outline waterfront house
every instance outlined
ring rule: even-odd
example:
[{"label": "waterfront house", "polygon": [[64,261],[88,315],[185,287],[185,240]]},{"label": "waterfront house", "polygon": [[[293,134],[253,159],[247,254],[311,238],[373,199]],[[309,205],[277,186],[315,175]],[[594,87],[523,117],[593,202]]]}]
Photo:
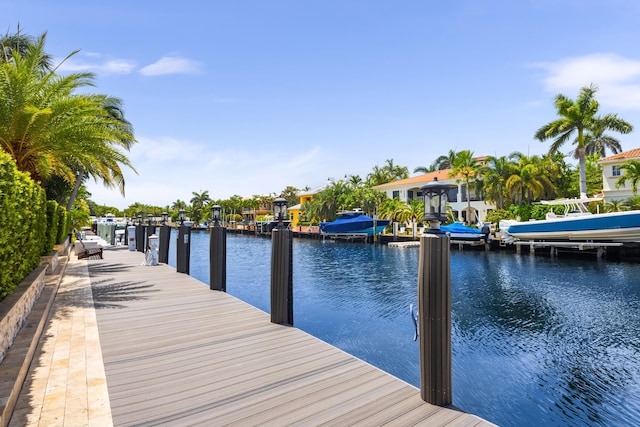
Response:
[{"label": "waterfront house", "polygon": [[625,200],[633,197],[633,190],[629,182],[619,188],[616,188],[616,183],[620,177],[625,172],[619,168],[628,160],[635,160],[640,161],[640,147],[632,150],[627,151],[607,157],[603,158],[598,161],[602,167],[603,181],[603,190],[604,198],[606,202]]},{"label": "waterfront house", "polygon": [[330,179],[326,184],[322,186],[312,190],[304,191],[298,193],[299,199],[299,203],[295,205],[288,208],[289,218],[291,221],[291,227],[297,227],[302,219],[302,207],[306,202],[311,201],[314,195],[324,190],[328,187],[334,183]]},{"label": "waterfront house", "polygon": [[[372,187],[377,190],[384,192],[388,198],[397,198],[401,201],[408,202],[414,199],[418,199],[422,197],[421,187],[437,178],[442,184],[449,184],[455,187],[448,193],[449,203],[457,220],[467,222],[467,218],[470,218],[469,223],[476,223],[479,221],[484,221],[489,211],[495,209],[495,205],[482,199],[481,195],[477,194],[474,188],[468,190],[462,176],[450,176],[452,169],[445,169],[424,174]],[[467,213],[468,208],[467,197],[468,191],[470,195],[471,205],[471,212]]]}]

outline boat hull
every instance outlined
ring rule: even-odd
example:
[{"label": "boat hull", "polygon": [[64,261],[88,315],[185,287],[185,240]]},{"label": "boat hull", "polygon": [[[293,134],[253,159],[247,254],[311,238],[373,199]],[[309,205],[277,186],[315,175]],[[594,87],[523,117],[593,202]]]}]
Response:
[{"label": "boat hull", "polygon": [[507,223],[506,233],[513,238],[521,240],[552,240],[618,242],[640,242],[640,211],[633,211],[629,212],[620,212],[543,220],[537,221]]}]

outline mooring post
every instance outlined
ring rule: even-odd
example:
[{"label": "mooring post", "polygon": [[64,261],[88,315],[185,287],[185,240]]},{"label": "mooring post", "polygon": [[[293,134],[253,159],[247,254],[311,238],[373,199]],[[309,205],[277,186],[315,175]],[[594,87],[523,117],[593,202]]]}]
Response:
[{"label": "mooring post", "polygon": [[159,235],[159,240],[158,259],[160,263],[168,264],[169,249],[170,243],[170,238],[171,230],[168,224],[168,213],[163,211]]},{"label": "mooring post", "polygon": [[182,273],[189,274],[190,266],[190,239],[191,229],[187,225],[181,224],[178,229],[177,249],[176,258],[176,272]]},{"label": "mooring post", "polygon": [[418,279],[418,319],[420,358],[421,398],[428,403],[441,406],[451,405],[452,401],[451,333],[450,258],[450,237],[445,234],[425,234],[420,239],[420,249]]},{"label": "mooring post", "polygon": [[220,291],[226,292],[226,228],[220,226],[219,222],[221,209],[217,204],[212,207],[212,219],[213,225],[210,229],[210,289]]},{"label": "mooring post", "polygon": [[145,227],[142,223],[138,223],[136,227],[136,250],[140,252],[145,252]]},{"label": "mooring post", "polygon": [[171,229],[167,224],[163,224],[160,228],[159,235],[159,262],[167,264],[168,262]]},{"label": "mooring post", "polygon": [[293,297],[292,264],[293,259],[292,254],[292,231],[285,228],[277,228],[272,231],[271,283],[271,322],[280,324],[293,326]]}]

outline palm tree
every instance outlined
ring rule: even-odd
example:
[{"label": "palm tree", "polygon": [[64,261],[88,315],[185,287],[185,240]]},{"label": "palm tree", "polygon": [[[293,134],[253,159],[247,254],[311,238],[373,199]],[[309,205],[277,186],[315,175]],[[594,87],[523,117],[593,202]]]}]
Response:
[{"label": "palm tree", "polygon": [[432,165],[428,167],[423,166],[419,166],[415,168],[414,167],[413,173],[421,173],[425,174],[428,173],[433,172],[436,170],[432,163]]},{"label": "palm tree", "polygon": [[504,197],[506,192],[506,182],[514,168],[514,164],[504,156],[498,157],[488,156],[486,160],[485,164],[482,168],[482,174],[484,178],[484,189],[487,201],[495,202],[498,209],[504,209],[505,203]]},{"label": "palm tree", "polygon": [[632,210],[639,210],[640,208],[640,196],[636,195],[634,195],[634,196],[626,200],[625,200],[624,204],[627,209]]},{"label": "palm tree", "polygon": [[358,175],[349,175],[348,178],[348,183],[354,188],[356,188],[360,186],[363,182],[362,178]]},{"label": "palm tree", "polygon": [[619,167],[619,169],[625,171],[616,182],[615,186],[618,188],[625,185],[628,180],[632,188],[633,195],[637,196],[638,184],[640,184],[640,161],[636,160],[629,160]]},{"label": "palm tree", "polygon": [[[15,34],[10,34],[8,31],[4,36],[0,38],[0,62],[8,63],[13,61],[14,51],[23,58],[27,53],[29,48],[36,44],[36,40],[31,36],[22,33],[19,24]],[[49,71],[53,71],[52,62],[52,56],[46,53],[41,56],[40,67],[44,70]]]},{"label": "palm tree", "polygon": [[595,99],[595,94],[599,88],[593,84],[588,87],[581,88],[578,98],[574,101],[561,94],[556,95],[554,105],[560,118],[539,128],[535,134],[536,139],[543,141],[551,138],[555,138],[549,150],[550,155],[556,153],[564,143],[568,141],[575,131],[577,135],[573,142],[576,146],[575,154],[579,161],[580,171],[580,193],[586,195],[587,189],[585,159],[586,132],[595,132],[610,130],[626,134],[633,130],[632,125],[613,114],[609,114],[602,117],[596,116],[600,105]]},{"label": "palm tree", "polygon": [[377,164],[373,168],[372,172],[368,174],[367,179],[367,184],[372,187],[375,186],[387,183],[391,181],[383,168],[380,168]]},{"label": "palm tree", "polygon": [[598,121],[594,125],[592,129],[585,135],[585,155],[597,154],[600,157],[606,157],[606,149],[610,150],[614,154],[622,153],[622,147],[617,139],[604,133],[606,130],[602,122]]},{"label": "palm tree", "polygon": [[193,196],[190,201],[191,205],[191,211],[190,216],[192,220],[197,226],[202,219],[206,217],[206,213],[204,211],[205,206],[211,201],[208,191],[207,190],[199,192],[192,192]]},{"label": "palm tree", "polygon": [[431,167],[434,170],[441,170],[452,169],[458,154],[455,150],[449,150],[448,154],[439,156],[434,162]]},{"label": "palm tree", "polygon": [[604,207],[606,212],[620,212],[626,210],[627,207],[625,205],[621,200],[613,200],[611,201],[606,203]]},{"label": "palm tree", "polygon": [[395,165],[393,159],[387,159],[382,169],[384,170],[391,181],[408,178],[409,175],[408,168],[397,165]]},{"label": "palm tree", "polygon": [[[79,189],[84,182],[87,176],[91,176],[96,182],[100,177],[104,181],[114,185],[117,185],[123,195],[125,182],[119,164],[110,152],[107,152],[107,157],[98,159],[98,164],[88,169],[80,162],[77,164],[71,164],[76,172],[76,180],[67,204],[67,211],[70,211]],[[107,147],[112,143],[120,146],[128,151],[132,145],[136,142],[133,138],[133,128],[130,122],[125,119],[125,116],[119,99],[111,97],[105,97],[102,101],[102,106],[108,115],[115,120],[124,131],[120,140],[115,141],[106,141]],[[126,158],[123,164],[127,164],[131,169],[135,171]]]},{"label": "palm tree", "polygon": [[452,166],[452,170],[449,175],[452,177],[458,176],[462,176],[462,179],[465,183],[467,198],[467,216],[466,220],[467,224],[471,224],[471,207],[470,192],[471,194],[470,184],[478,175],[480,171],[480,166],[477,161],[473,157],[473,152],[466,150],[458,152]]},{"label": "palm tree", "polygon": [[74,73],[63,77],[42,69],[45,36],[43,35],[22,54],[13,49],[11,61],[0,63],[0,147],[11,155],[19,169],[31,174],[32,179],[44,186],[47,180],[54,176],[60,177],[70,184],[83,179],[84,172],[96,179],[100,178],[107,187],[118,186],[124,195],[124,181],[121,166],[126,166],[136,171],[119,148],[127,149],[135,142],[131,125],[115,112],[121,112],[119,100],[108,96],[89,94],[77,94],[76,90],[92,86],[94,76],[90,73]]},{"label": "palm tree", "polygon": [[548,190],[553,189],[553,184],[547,175],[543,159],[538,156],[532,156],[530,157],[518,152],[514,152],[509,157],[514,160],[518,161],[517,167],[511,170],[511,174],[504,185],[509,195],[517,204],[522,205],[525,201],[529,204],[538,199]]}]

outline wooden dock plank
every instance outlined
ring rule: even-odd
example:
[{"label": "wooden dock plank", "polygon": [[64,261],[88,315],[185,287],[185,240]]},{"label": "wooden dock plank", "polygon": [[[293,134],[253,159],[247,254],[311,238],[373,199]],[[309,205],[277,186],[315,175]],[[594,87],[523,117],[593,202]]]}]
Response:
[{"label": "wooden dock plank", "polygon": [[416,388],[295,328],[272,324],[269,315],[223,292],[212,291],[204,284],[165,265],[141,266],[143,254],[120,249],[104,251],[104,259],[89,262],[89,268],[114,425],[297,425],[366,425],[427,423],[440,426],[453,421],[461,425],[492,425],[475,416],[454,410],[430,405],[422,401]]}]

